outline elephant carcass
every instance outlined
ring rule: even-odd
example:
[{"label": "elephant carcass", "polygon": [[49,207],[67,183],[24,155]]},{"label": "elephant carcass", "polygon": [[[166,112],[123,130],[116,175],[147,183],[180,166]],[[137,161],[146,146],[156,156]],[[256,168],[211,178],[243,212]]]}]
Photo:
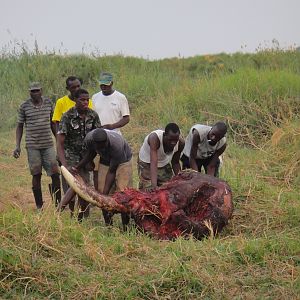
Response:
[{"label": "elephant carcass", "polygon": [[217,178],[199,173],[191,170],[184,171],[173,177],[170,181],[153,191],[147,192],[129,188],[121,192],[117,192],[110,196],[103,195],[96,191],[93,187],[86,185],[80,176],[73,176],[66,168],[62,167],[62,171],[63,175],[71,187],[83,198],[87,201],[99,207],[115,213],[129,213],[139,228],[144,232],[159,239],[174,239],[179,236],[188,236],[192,234],[195,238],[199,239],[213,232],[215,234],[221,231],[232,215],[233,210],[232,195],[231,190],[226,182]]}]

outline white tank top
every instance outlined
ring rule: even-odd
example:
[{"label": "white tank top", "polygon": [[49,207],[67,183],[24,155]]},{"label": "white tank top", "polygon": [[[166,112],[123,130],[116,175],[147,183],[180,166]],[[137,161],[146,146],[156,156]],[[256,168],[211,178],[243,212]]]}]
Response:
[{"label": "white tank top", "polygon": [[199,159],[205,159],[212,156],[212,155],[226,143],[226,137],[224,137],[218,142],[213,146],[208,143],[207,136],[212,127],[206,125],[196,124],[191,128],[189,133],[185,141],[185,146],[183,152],[187,157],[190,157],[191,147],[192,149],[193,130],[197,130],[198,133],[200,138],[200,142],[198,145],[197,153],[196,158]]},{"label": "white tank top", "polygon": [[164,131],[162,130],[156,130],[147,135],[139,152],[139,159],[142,161],[146,163],[150,163],[150,146],[148,143],[148,138],[150,134],[154,133],[157,135],[160,142],[160,146],[157,150],[158,162],[158,167],[160,168],[165,166],[169,163],[170,163],[174,154],[174,153],[178,151],[178,146],[179,142],[176,144],[172,152],[165,153],[164,151],[163,144],[163,135]]}]

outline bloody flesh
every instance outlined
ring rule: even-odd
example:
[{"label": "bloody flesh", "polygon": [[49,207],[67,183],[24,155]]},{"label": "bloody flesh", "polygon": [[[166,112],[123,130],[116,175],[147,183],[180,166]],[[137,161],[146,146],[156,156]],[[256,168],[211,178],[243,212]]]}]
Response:
[{"label": "bloody flesh", "polygon": [[[80,178],[74,179],[81,196],[85,199],[102,208],[112,211],[116,213],[121,212],[129,213],[139,228],[144,232],[159,239],[174,239],[179,236],[186,236],[193,235],[195,238],[199,239],[213,232],[214,234],[221,231],[231,217],[233,210],[232,196],[230,188],[226,182],[217,178],[199,173],[194,171],[189,170],[181,173],[157,189],[151,192],[146,192],[128,188],[121,192],[114,193],[111,197],[102,195],[90,187],[84,184]],[[74,183],[69,183],[74,189]],[[62,170],[64,175],[68,171]]]}]

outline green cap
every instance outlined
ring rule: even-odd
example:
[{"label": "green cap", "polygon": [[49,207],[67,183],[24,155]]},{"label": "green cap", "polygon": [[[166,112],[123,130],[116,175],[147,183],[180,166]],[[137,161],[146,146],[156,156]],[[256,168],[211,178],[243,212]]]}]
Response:
[{"label": "green cap", "polygon": [[33,82],[31,83],[30,83],[29,87],[29,91],[36,90],[40,90],[42,88],[40,83],[38,82]]},{"label": "green cap", "polygon": [[113,78],[112,74],[105,72],[104,72],[100,74],[100,78],[99,81],[100,85],[110,85],[112,83],[113,79]]}]

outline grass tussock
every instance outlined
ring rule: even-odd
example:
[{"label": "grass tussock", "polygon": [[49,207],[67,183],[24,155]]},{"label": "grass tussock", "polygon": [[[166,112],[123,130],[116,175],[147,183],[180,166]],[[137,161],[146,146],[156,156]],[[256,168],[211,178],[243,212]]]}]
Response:
[{"label": "grass tussock", "polygon": [[[300,53],[296,51],[282,51],[278,49],[261,50],[254,54],[245,54],[202,56],[185,59],[178,58],[153,61],[121,56],[63,56],[52,53],[30,53],[25,49],[17,53],[2,53],[0,60],[0,103],[5,109],[0,112],[0,178],[1,182],[0,219],[0,297],[6,299],[254,299],[298,299],[300,292],[300,245],[299,240],[300,192],[299,188],[300,152],[299,96],[300,92]],[[17,106],[27,97],[27,86],[29,81],[38,80],[42,82],[45,94],[54,100],[65,94],[64,81],[68,75],[77,75],[83,78],[85,86],[92,94],[98,90],[97,78],[100,70],[108,70],[114,73],[116,88],[127,95],[131,108],[131,121],[123,130],[134,151],[135,158],[145,135],[150,131],[173,121],[177,122],[185,136],[193,123],[212,123],[218,120],[226,120],[229,126],[228,147],[225,153],[221,175],[230,185],[233,191],[235,207],[233,218],[223,232],[216,237],[211,236],[201,242],[193,239],[179,239],[174,242],[157,241],[139,233],[133,226],[127,234],[120,231],[118,225],[110,229],[104,227],[100,211],[94,207],[91,218],[80,224],[69,218],[68,212],[57,215],[47,193],[48,178],[43,177],[43,187],[47,207],[40,215],[35,212],[26,160],[26,150],[22,149],[21,158],[17,161],[10,156],[14,146],[14,130]],[[138,178],[135,171],[135,185]]]}]

